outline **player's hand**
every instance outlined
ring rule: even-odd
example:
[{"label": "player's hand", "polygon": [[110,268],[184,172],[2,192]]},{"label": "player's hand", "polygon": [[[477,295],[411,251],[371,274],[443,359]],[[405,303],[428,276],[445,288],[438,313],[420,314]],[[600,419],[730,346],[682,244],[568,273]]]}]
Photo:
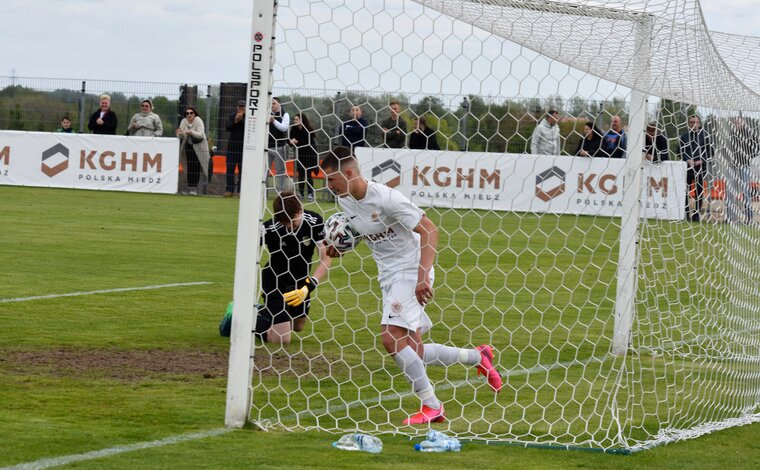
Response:
[{"label": "player's hand", "polygon": [[283,298],[288,306],[295,307],[301,305],[306,299],[311,291],[315,289],[317,284],[315,278],[307,278],[305,281],[305,285],[302,287],[283,294]]},{"label": "player's hand", "polygon": [[415,294],[418,301],[420,305],[425,306],[433,297],[433,290],[428,279],[424,281],[418,281],[415,290]]},{"label": "player's hand", "polygon": [[325,243],[325,252],[328,256],[332,258],[340,257],[344,254],[338,250],[333,246]]}]

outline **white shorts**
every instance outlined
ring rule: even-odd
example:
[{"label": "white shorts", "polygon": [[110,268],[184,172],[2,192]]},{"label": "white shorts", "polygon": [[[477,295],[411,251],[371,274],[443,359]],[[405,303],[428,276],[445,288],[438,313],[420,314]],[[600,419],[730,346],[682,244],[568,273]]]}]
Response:
[{"label": "white shorts", "polygon": [[[411,331],[419,331],[423,333],[429,330],[432,326],[432,322],[424,311],[424,307],[420,305],[415,295],[416,281],[404,280],[398,280],[382,288],[383,298],[383,312],[381,325],[392,325],[402,327]],[[431,276],[431,286],[433,281],[433,276]]]}]

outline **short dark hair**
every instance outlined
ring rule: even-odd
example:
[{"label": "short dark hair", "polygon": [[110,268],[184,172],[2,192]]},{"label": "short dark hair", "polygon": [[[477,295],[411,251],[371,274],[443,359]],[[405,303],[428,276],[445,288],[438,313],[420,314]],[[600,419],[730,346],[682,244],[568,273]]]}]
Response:
[{"label": "short dark hair", "polygon": [[272,97],[272,100],[277,102],[281,104],[281,101],[279,97]]},{"label": "short dark hair", "polygon": [[343,164],[346,163],[357,162],[349,147],[337,146],[327,153],[323,159],[321,165],[323,172],[340,171]]},{"label": "short dark hair", "polygon": [[394,105],[399,105],[400,107],[400,105],[399,101],[394,99],[395,100],[390,101],[389,106],[393,105],[396,104]]},{"label": "short dark hair", "polygon": [[273,204],[274,220],[283,224],[286,224],[292,221],[303,209],[302,203],[293,191],[287,190],[279,193],[274,199]]},{"label": "short dark hair", "polygon": [[547,115],[553,116],[555,114],[560,114],[554,109],[550,109],[547,111]]}]

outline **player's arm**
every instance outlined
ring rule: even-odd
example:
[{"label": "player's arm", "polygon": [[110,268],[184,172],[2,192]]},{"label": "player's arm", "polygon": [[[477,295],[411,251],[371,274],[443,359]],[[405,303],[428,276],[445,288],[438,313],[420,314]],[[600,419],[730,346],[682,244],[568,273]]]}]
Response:
[{"label": "player's arm", "polygon": [[433,296],[433,290],[430,281],[430,275],[436,254],[438,239],[438,231],[436,226],[427,216],[423,214],[419,224],[412,230],[420,235],[420,247],[421,253],[418,271],[418,280],[415,292],[418,302],[422,305],[426,305]]}]

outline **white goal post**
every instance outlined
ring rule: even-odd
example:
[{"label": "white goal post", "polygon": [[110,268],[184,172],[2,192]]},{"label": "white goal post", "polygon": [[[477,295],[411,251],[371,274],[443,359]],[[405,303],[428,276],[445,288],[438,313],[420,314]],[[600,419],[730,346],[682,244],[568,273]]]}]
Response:
[{"label": "white goal post", "polygon": [[[321,156],[350,139],[346,126],[363,126],[355,152],[365,178],[393,187],[426,212],[439,229],[434,301],[425,308],[434,325],[424,343],[468,348],[488,343],[496,352],[494,363],[506,385],[496,396],[470,366],[427,363],[426,372],[446,410],[446,422],[433,425],[466,440],[630,452],[760,420],[760,97],[746,62],[726,55],[734,48],[743,55],[759,40],[709,33],[698,0],[317,0],[253,1],[247,121],[235,274],[234,303],[225,425],[237,428],[251,422],[263,429],[346,431],[419,435],[422,431],[401,421],[420,405],[393,359],[384,352],[379,335],[382,302],[375,263],[366,243],[337,260],[313,294],[307,326],[286,346],[254,341],[255,305],[262,291],[256,278],[268,255],[259,245],[261,223],[271,215],[265,169],[269,110],[273,88],[287,113],[312,122],[314,146]],[[339,209],[320,176],[302,186],[297,169],[287,176],[294,191],[314,185],[315,201],[303,199],[306,208],[327,217]],[[530,154],[541,133],[557,135],[559,152]],[[289,150],[297,167],[301,150],[294,144]],[[391,133],[402,136],[401,144],[391,143]]]}]

